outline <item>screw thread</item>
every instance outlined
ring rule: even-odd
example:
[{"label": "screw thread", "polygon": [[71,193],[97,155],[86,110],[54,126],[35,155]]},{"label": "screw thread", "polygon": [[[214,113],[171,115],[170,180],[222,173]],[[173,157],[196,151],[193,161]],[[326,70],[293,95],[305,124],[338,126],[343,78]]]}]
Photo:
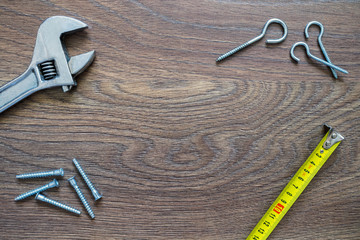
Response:
[{"label": "screw thread", "polygon": [[78,170],[80,174],[83,178],[86,183],[90,189],[90,190],[94,188],[93,184],[91,182],[84,171],[81,166],[75,158],[74,157],[73,162],[74,164]]},{"label": "screw thread", "polygon": [[21,179],[34,178],[38,178],[50,176],[52,175],[52,172],[39,172],[37,173],[30,173],[18,175],[17,174],[16,178]]},{"label": "screw thread", "polygon": [[74,187],[74,188],[77,194],[82,202],[84,206],[91,218],[95,218],[95,215],[86,199],[82,192],[78,186]]},{"label": "screw thread", "polygon": [[62,203],[51,199],[44,196],[44,195],[40,195],[36,198],[39,200],[50,204],[63,209],[65,210],[73,213],[79,215],[81,214],[81,211],[79,210]]},{"label": "screw thread", "polygon": [[31,173],[27,173],[19,175],[16,176],[17,179],[21,179],[38,178],[42,178],[54,176],[63,176],[64,173],[62,169],[58,169],[58,170],[47,171]]},{"label": "screw thread", "polygon": [[218,62],[230,56],[244,48],[251,44],[252,42],[249,41],[233,49],[219,57],[216,61]]},{"label": "screw thread", "polygon": [[74,164],[78,170],[80,174],[91,191],[95,199],[95,201],[101,198],[102,196],[96,189],[93,185],[92,183],[87,176],[87,175],[84,171],[81,166],[75,158],[74,157],[73,162]]},{"label": "screw thread", "polygon": [[53,184],[50,183],[40,187],[27,192],[20,195],[15,198],[15,201],[18,201],[26,198],[36,194],[40,192],[42,192],[46,190],[51,188],[59,186],[58,185],[58,183],[53,181],[52,183],[54,182],[56,184]]}]

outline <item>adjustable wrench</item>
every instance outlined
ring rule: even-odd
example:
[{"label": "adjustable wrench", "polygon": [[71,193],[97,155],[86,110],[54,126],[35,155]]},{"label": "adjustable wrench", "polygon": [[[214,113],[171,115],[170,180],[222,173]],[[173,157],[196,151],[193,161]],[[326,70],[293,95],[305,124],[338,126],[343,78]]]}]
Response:
[{"label": "adjustable wrench", "polygon": [[46,19],[40,26],[38,32],[32,60],[27,70],[21,75],[0,88],[0,113],[31,94],[40,90],[52,87],[62,86],[64,92],[68,91],[77,84],[74,78],[85,70],[92,62],[95,56],[95,51],[91,51],[77,56],[69,57],[66,49],[62,41],[62,37],[71,33],[82,30],[88,27],[85,23],[69,17],[61,16],[56,16]]}]

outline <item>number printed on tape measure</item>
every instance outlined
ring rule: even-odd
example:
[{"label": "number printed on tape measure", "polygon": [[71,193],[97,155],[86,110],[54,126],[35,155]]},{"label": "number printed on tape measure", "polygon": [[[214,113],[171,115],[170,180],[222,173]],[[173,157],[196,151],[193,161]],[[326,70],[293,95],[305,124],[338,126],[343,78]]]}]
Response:
[{"label": "number printed on tape measure", "polygon": [[282,204],[278,203],[273,210],[275,212],[278,214],[282,213],[281,212],[284,208],[284,206]]}]

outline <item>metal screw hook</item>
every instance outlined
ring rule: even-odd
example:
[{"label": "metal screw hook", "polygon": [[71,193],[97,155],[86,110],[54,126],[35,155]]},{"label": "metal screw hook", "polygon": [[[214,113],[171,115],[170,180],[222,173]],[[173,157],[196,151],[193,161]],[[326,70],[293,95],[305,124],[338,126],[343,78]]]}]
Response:
[{"label": "metal screw hook", "polygon": [[294,49],[298,46],[302,46],[305,48],[307,56],[328,66],[346,74],[348,74],[349,73],[345,70],[331,63],[325,61],[311,54],[309,48],[307,44],[303,42],[296,42],[292,47],[290,51],[291,58],[297,62],[297,63],[301,60],[295,56],[294,53]]},{"label": "metal screw hook", "polygon": [[[311,25],[316,25],[320,28],[320,32],[318,36],[318,44],[321,50],[323,55],[327,62],[331,63],[330,59],[328,55],[322,42],[322,37],[324,33],[324,28],[322,24],[320,22],[316,21],[310,21],[306,26],[304,31],[306,40],[309,36],[308,29],[309,29]],[[332,73],[334,78],[337,79],[338,77],[336,72],[333,68],[329,67]]]},{"label": "metal screw hook", "polygon": [[282,26],[283,30],[283,35],[281,38],[277,39],[270,39],[266,41],[266,43],[271,44],[279,43],[283,41],[284,41],[287,36],[288,32],[287,25],[282,20],[275,18],[268,20],[265,24],[263,28],[262,33],[258,36],[250,40],[236,48],[224,54],[217,59],[216,62],[218,62],[230,56],[244,48],[253,43],[258,41],[264,37],[268,27],[269,27],[270,24],[275,23],[279,24]]}]

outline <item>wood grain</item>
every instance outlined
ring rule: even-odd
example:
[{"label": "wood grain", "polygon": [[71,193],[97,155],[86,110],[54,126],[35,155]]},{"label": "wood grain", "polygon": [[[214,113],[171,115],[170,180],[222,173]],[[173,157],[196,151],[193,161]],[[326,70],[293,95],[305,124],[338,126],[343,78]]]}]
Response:
[{"label": "wood grain", "polygon": [[[341,144],[272,234],[270,239],[360,239],[360,117],[359,84],[360,64],[360,5],[358,1],[222,1],[218,0],[194,1],[127,0],[123,1],[4,1],[0,2],[0,85],[4,84],[22,73],[30,62],[38,27],[44,19],[54,15],[63,15],[76,18],[88,24],[91,28],[66,38],[66,44],[71,56],[95,49],[97,53],[95,61],[89,69],[77,78],[78,86],[67,94],[59,88],[44,90],[32,95],[0,115],[0,194],[0,232],[3,239],[245,239],[272,202],[322,138],[322,125],[325,121],[338,129],[347,139]],[[15,174],[64,167],[65,175],[60,188],[49,191],[48,195],[83,210],[82,216],[77,217],[31,199],[16,203],[12,200],[19,194],[49,180],[17,181]],[[305,24],[316,19],[325,25],[323,43],[333,63],[349,71],[348,76],[340,73],[338,81],[333,79],[327,67],[306,58],[304,50],[300,48],[294,53],[302,60],[298,65],[289,58],[289,49],[296,41],[305,41],[303,33]],[[218,56],[258,35],[266,21],[274,16],[288,23],[289,34],[284,43],[266,46],[264,39],[220,64],[214,64]],[[96,204],[70,161],[75,157],[80,161],[94,183],[104,194],[103,200]],[[96,215],[96,219],[91,221],[66,180],[75,174]],[[312,27],[308,42],[314,55],[321,56],[316,40],[319,29]],[[272,24],[265,38],[275,38],[281,35],[280,27]]]}]

